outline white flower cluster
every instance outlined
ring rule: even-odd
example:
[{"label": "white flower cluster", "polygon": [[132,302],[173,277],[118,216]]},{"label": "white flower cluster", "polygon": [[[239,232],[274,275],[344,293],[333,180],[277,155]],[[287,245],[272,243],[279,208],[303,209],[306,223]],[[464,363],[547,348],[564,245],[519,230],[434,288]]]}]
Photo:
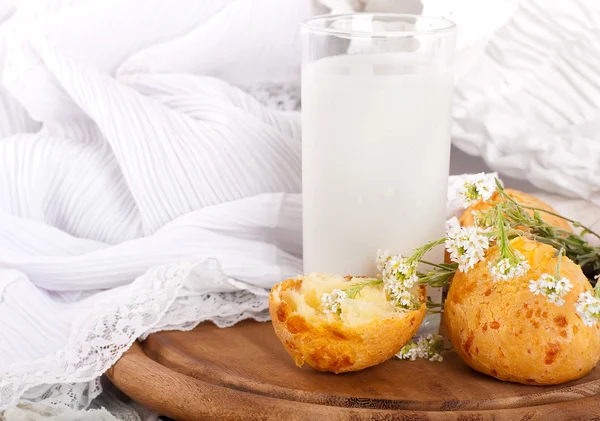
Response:
[{"label": "white flower cluster", "polygon": [[581,293],[579,294],[578,301],[575,305],[575,307],[585,325],[588,326],[593,326],[597,324],[600,317],[600,299],[588,291],[589,292]]},{"label": "white flower cluster", "polygon": [[562,306],[565,302],[564,297],[572,288],[572,282],[566,277],[561,278],[547,274],[542,274],[540,278],[537,281],[533,280],[530,281],[529,289],[536,295],[542,295],[546,297],[549,302],[554,303],[558,306]]},{"label": "white flower cluster", "polygon": [[390,303],[395,306],[405,308],[407,309],[413,307],[413,296],[411,292],[405,288],[403,284],[398,280],[393,278],[384,282],[384,291],[388,294]]},{"label": "white flower cluster", "polygon": [[395,279],[401,282],[405,288],[412,288],[418,280],[416,273],[416,268],[415,264],[409,264],[406,259],[399,255],[394,256],[390,255],[388,251],[383,251],[379,250],[376,261],[378,269],[380,272],[384,281],[391,279]]},{"label": "white flower cluster", "polygon": [[394,306],[406,309],[412,308],[414,304],[414,298],[410,290],[418,281],[418,277],[416,271],[416,265],[411,263],[400,255],[393,256],[387,251],[383,251],[379,250],[376,261],[378,269],[381,273],[384,285],[384,289],[388,295],[390,301]]},{"label": "white flower cluster", "polygon": [[512,279],[518,277],[525,275],[530,268],[529,264],[522,254],[515,250],[514,253],[518,259],[512,260],[508,258],[503,258],[494,264],[490,261],[489,265],[489,269],[495,282]]},{"label": "white flower cluster", "polygon": [[378,250],[376,261],[378,271],[381,273],[386,269],[388,263],[391,259],[392,257],[389,251],[385,250]]},{"label": "white flower cluster", "polygon": [[466,272],[475,266],[474,265],[485,258],[485,251],[490,247],[490,242],[489,229],[483,229],[475,226],[461,227],[458,219],[455,217],[447,221],[445,246],[449,253],[451,260],[459,264],[459,271]]},{"label": "white flower cluster", "polygon": [[428,359],[430,361],[435,361],[442,362],[443,358],[440,353],[444,349],[443,342],[443,337],[440,335],[429,334],[425,337],[420,337],[416,343],[412,340],[399,351],[396,355],[397,358],[414,361],[418,358]]},{"label": "white flower cluster", "polygon": [[482,173],[478,173],[480,174],[466,175],[464,184],[458,192],[458,197],[463,200],[463,207],[466,208],[482,200],[484,201],[489,200],[496,189],[496,185],[495,176],[493,175]]},{"label": "white flower cluster", "polygon": [[341,311],[341,307],[342,301],[347,298],[347,294],[342,290],[338,289],[334,289],[331,293],[324,293],[321,298],[322,311],[325,313],[330,313],[335,314]]}]

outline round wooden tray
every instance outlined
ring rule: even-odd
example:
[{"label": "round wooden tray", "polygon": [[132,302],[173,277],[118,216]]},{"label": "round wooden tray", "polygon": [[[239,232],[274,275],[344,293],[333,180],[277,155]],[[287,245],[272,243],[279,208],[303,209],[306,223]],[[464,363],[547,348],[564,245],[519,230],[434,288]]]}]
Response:
[{"label": "round wooden tray", "polygon": [[163,332],[151,335],[143,344],[135,344],[108,372],[108,376],[119,389],[138,402],[162,414],[180,421],[215,420],[357,420],[592,420],[600,414],[600,367],[582,379],[558,386],[548,387],[526,386],[498,381],[473,371],[452,352],[444,354],[444,363],[392,360],[360,372],[337,375],[318,372],[309,367],[297,368],[274,334],[271,324],[246,321],[227,329],[220,329],[211,324],[202,324],[191,332]]}]

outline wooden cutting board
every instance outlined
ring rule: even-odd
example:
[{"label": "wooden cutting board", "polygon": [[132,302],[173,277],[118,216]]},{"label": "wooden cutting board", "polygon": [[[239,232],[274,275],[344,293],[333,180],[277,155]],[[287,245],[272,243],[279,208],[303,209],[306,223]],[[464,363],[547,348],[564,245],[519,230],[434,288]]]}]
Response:
[{"label": "wooden cutting board", "polygon": [[308,421],[319,420],[466,420],[600,420],[600,367],[584,378],[561,386],[546,387],[526,386],[498,381],[473,371],[452,352],[444,354],[444,363],[421,361],[411,362],[394,359],[364,371],[337,375],[317,372],[309,367],[297,368],[274,334],[271,324],[247,321],[223,330],[205,322],[191,332],[162,332],[151,335],[143,344],[135,344],[108,372],[108,376],[119,389],[138,402],[156,411],[179,421],[218,420]]}]

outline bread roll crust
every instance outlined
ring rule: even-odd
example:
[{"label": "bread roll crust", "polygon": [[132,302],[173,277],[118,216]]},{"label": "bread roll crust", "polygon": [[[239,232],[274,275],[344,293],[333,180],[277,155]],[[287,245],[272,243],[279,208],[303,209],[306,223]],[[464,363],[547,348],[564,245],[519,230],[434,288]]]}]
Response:
[{"label": "bread roll crust", "polygon": [[397,312],[390,313],[387,317],[376,317],[362,321],[358,324],[351,326],[340,319],[333,319],[320,315],[318,311],[313,314],[306,314],[298,308],[292,308],[296,305],[285,298],[285,290],[302,291],[303,278],[289,279],[273,287],[269,299],[269,309],[274,330],[286,350],[298,366],[307,364],[317,370],[336,373],[356,371],[379,364],[393,357],[416,333],[426,314],[425,295],[425,288],[421,286],[419,291],[422,304],[419,309],[405,313]]},{"label": "bread roll crust", "polygon": [[571,281],[574,288],[563,297],[566,302],[561,306],[551,303],[542,295],[536,295],[528,289],[530,280],[536,280],[544,273],[555,275],[557,259],[553,247],[523,238],[512,240],[513,247],[524,255],[531,267],[526,275],[511,280],[494,282],[488,270],[488,263],[496,260],[499,251],[496,246],[489,249],[485,261],[481,261],[467,273],[457,272],[451,284],[446,302],[444,315],[449,334],[449,338],[459,356],[473,369],[502,380],[532,385],[553,385],[577,379],[588,374],[597,363],[600,356],[600,326],[585,326],[574,307],[580,293],[591,290],[591,286],[580,267],[566,257],[562,257],[560,274]]}]

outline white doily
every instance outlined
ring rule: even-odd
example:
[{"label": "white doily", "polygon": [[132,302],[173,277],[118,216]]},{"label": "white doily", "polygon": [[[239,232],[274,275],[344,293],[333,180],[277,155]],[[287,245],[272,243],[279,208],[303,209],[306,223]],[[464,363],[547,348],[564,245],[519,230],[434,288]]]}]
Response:
[{"label": "white doily", "polygon": [[244,89],[244,90],[264,105],[270,108],[277,109],[283,111],[296,111],[300,109],[301,102],[300,99],[300,87],[292,84],[283,85],[279,84],[261,84]]}]

